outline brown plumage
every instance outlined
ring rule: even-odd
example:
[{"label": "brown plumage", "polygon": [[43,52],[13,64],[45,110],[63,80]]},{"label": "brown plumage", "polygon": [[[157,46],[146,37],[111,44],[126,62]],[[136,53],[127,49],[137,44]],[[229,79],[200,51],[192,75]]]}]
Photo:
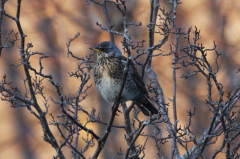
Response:
[{"label": "brown plumage", "polygon": [[[115,44],[106,41],[101,43],[95,48],[93,49],[97,54],[97,60],[94,67],[94,80],[97,88],[100,93],[105,100],[109,102],[115,102],[117,96],[120,90],[122,84],[123,72],[124,68],[126,64],[126,58],[122,55],[120,51]],[[157,114],[158,110],[156,109],[148,98],[148,93],[145,87],[145,85],[137,71],[132,62],[130,64],[123,91],[121,95],[120,102],[125,102],[130,100],[137,104],[139,108],[140,108],[144,115],[149,116],[149,112],[152,114]]]}]

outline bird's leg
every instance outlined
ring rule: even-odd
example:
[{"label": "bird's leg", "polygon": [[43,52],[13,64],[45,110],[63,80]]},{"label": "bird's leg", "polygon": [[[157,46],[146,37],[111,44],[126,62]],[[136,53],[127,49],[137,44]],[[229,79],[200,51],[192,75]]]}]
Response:
[{"label": "bird's leg", "polygon": [[[116,104],[117,104],[118,99],[117,95],[114,103],[114,104],[111,109],[112,109],[112,113],[114,109]],[[119,105],[118,104],[118,106],[119,106]]]},{"label": "bird's leg", "polygon": [[[112,113],[114,109],[117,103],[118,102],[115,102],[111,109],[112,109]],[[119,116],[117,113],[118,112],[122,113],[117,107],[117,110],[116,115]],[[119,106],[119,105],[118,104],[118,106]]]},{"label": "bird's leg", "polygon": [[116,101],[111,108],[112,110],[113,111],[116,104]]}]

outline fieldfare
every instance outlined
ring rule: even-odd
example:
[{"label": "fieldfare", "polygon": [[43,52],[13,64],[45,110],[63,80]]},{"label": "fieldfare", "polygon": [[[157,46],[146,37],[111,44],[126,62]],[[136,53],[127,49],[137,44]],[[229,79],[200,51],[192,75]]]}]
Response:
[{"label": "fieldfare", "polygon": [[[116,45],[110,42],[106,41],[99,44],[96,48],[92,48],[97,54],[97,60],[94,67],[94,78],[95,84],[98,90],[104,99],[109,102],[115,102],[118,94],[121,88],[123,77],[124,69],[126,64],[127,58],[123,56],[120,51]],[[144,83],[142,79],[138,73],[133,63],[134,62],[130,62],[129,69],[127,73],[126,81],[122,92],[120,102],[125,102],[130,100],[137,104],[143,113],[143,114],[147,116],[158,113],[158,110],[154,107],[149,98],[147,90]]]}]

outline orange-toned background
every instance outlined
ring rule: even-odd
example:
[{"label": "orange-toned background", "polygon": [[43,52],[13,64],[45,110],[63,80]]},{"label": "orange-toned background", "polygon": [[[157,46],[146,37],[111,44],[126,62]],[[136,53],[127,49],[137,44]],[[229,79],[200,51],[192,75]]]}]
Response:
[{"label": "orange-toned background", "polygon": [[[67,1],[60,0],[56,1],[43,0],[39,1],[24,0],[22,4],[20,20],[26,37],[26,43],[32,43],[34,47],[30,51],[37,51],[46,53],[51,56],[43,62],[45,74],[51,73],[56,81],[64,88],[64,95],[70,94],[75,95],[80,83],[78,79],[68,77],[68,72],[72,72],[76,70],[78,61],[72,58],[67,58],[66,42],[78,32],[82,34],[71,45],[71,50],[76,56],[81,57],[91,52],[88,45],[84,44],[83,37],[94,45],[109,39],[108,33],[100,29],[96,24],[97,21],[105,26],[105,22],[102,10],[98,5],[92,4],[88,7],[85,1],[79,1],[75,0]],[[204,46],[209,48],[213,48],[213,41],[216,42],[218,51],[221,51],[223,55],[219,58],[220,66],[220,70],[218,76],[218,80],[223,83],[225,92],[233,91],[239,83],[239,74],[235,74],[240,63],[240,26],[240,4],[238,0],[226,1],[228,0],[182,0],[182,4],[178,6],[177,25],[185,29],[196,26],[201,30],[201,41]],[[40,125],[34,116],[25,108],[19,108],[15,109],[10,107],[9,103],[0,101],[0,158],[37,159],[41,159],[50,158],[56,154],[54,149],[42,139],[43,133]],[[186,80],[179,77],[184,73],[190,73],[191,69],[182,69],[177,72],[178,81],[177,88],[177,103],[179,123],[182,127],[188,122],[187,111],[192,108],[197,104],[197,115],[194,117],[191,129],[199,133],[206,129],[209,123],[211,114],[208,110],[208,106],[204,103],[207,93],[207,89],[206,80],[199,75]],[[127,3],[129,21],[135,20],[142,23],[142,27],[136,27],[130,26],[129,31],[134,41],[145,39],[147,41],[147,36],[150,6],[148,0],[136,0]],[[0,59],[0,77],[6,74],[9,81],[23,90],[23,80],[25,77],[22,67],[16,69],[8,65],[19,63],[19,58],[18,47],[21,43],[17,42],[14,48],[7,49],[3,49],[2,55]],[[169,113],[172,118],[172,112],[171,103],[167,98],[172,96],[172,82],[171,57],[156,57],[153,61],[153,67],[157,75],[164,92],[166,102],[170,102]],[[111,105],[103,100],[99,95],[91,79],[93,86],[88,92],[88,97],[80,105],[89,111],[95,107],[104,121],[108,121],[111,111]],[[99,158],[104,159],[112,158],[121,146],[124,153],[126,149],[126,143],[124,139],[125,130],[113,129],[106,144],[106,148],[102,152]],[[115,30],[122,32],[122,20],[121,15],[114,6],[109,6],[110,17]],[[157,158],[153,140],[149,139],[146,151],[146,159]],[[14,21],[4,17],[2,32],[6,32],[12,30],[17,31]],[[10,0],[5,4],[5,12],[15,17],[16,11],[16,1]],[[46,80],[44,83],[46,96],[56,97],[53,86]],[[101,136],[104,132],[104,127],[97,124],[89,124],[88,127],[94,130]],[[56,115],[59,113],[59,106],[50,102],[49,113]],[[161,147],[161,153],[164,158],[170,155],[170,148],[167,144]],[[217,141],[217,144],[206,149],[204,155],[208,159],[219,144]],[[115,36],[116,43],[121,49],[122,36]],[[38,68],[38,56],[30,60],[34,67]],[[123,116],[116,117],[115,124],[123,125]],[[173,37],[171,37],[169,43],[165,45],[162,49],[165,53],[169,53],[169,44]],[[70,158],[71,154],[67,148],[63,148],[67,158]],[[92,154],[94,149],[89,149],[86,154],[87,159]],[[209,54],[209,59],[214,62],[215,53]],[[156,34],[155,42],[157,43],[162,37]],[[51,127],[53,132],[58,136],[58,132],[52,125]],[[136,143],[143,144],[144,140],[141,137]],[[80,116],[81,123],[85,121],[86,116]],[[44,110],[41,98],[38,98],[39,102]],[[83,148],[83,144],[82,139],[78,147]],[[185,152],[179,145],[181,155]],[[217,99],[218,92],[214,92],[214,97]],[[80,132],[80,135],[86,137],[86,133]],[[167,135],[163,125],[163,135]],[[151,129],[146,129],[145,133],[150,132]],[[217,158],[225,158],[224,154]],[[140,119],[146,119],[142,114]],[[184,44],[183,40],[179,44]],[[50,115],[48,115],[49,122],[50,120]]]}]

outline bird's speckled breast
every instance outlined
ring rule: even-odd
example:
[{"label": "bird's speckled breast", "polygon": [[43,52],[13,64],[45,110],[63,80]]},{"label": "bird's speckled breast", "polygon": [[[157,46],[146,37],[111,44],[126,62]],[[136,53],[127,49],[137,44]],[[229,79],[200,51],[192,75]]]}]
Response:
[{"label": "bird's speckled breast", "polygon": [[[117,94],[119,93],[121,86],[122,82],[123,70],[125,66],[119,59],[115,58],[102,58],[97,61],[94,68],[94,80],[97,88],[100,93],[105,100],[109,102],[115,102]],[[127,77],[121,98],[121,102],[126,102],[124,101],[132,100],[135,95],[138,91],[136,85],[132,82],[130,82],[130,76],[127,76]]]}]

